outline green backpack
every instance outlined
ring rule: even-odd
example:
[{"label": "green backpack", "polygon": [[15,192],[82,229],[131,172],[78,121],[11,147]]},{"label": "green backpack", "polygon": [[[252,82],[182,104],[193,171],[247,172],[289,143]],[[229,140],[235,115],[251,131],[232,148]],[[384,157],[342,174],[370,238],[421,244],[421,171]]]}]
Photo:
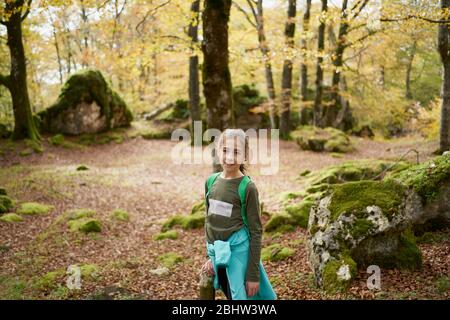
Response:
[{"label": "green backpack", "polygon": [[[249,176],[245,175],[239,185],[238,189],[238,193],[240,198],[241,206],[241,215],[248,234],[250,235],[248,231],[248,224],[247,219],[246,204],[245,200],[246,190],[247,186],[251,180]],[[214,183],[216,179],[221,173],[220,171],[209,176],[207,180],[207,192],[205,196],[205,202],[206,202],[212,186]]]}]

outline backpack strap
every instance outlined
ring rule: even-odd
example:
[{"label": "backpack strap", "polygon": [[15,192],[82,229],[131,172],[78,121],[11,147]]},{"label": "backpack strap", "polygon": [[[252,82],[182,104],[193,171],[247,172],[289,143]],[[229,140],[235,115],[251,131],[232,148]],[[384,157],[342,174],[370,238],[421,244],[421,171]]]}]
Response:
[{"label": "backpack strap", "polygon": [[250,235],[248,224],[246,206],[246,189],[248,185],[251,180],[249,176],[245,175],[241,181],[238,188],[238,193],[240,198],[241,206],[241,214],[249,239],[251,238]]},{"label": "backpack strap", "polygon": [[209,176],[207,180],[207,191],[205,197],[205,201],[207,201],[207,198],[210,192],[211,188],[213,184],[217,178],[221,173],[222,172],[216,172]]}]

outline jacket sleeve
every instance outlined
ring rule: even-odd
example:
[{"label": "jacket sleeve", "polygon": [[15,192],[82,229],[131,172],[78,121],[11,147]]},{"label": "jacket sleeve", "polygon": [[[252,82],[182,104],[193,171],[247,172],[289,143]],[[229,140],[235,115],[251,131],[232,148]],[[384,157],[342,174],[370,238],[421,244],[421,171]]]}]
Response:
[{"label": "jacket sleeve", "polygon": [[258,191],[255,184],[252,182],[248,184],[246,192],[246,204],[248,225],[251,238],[250,243],[250,249],[249,258],[246,276],[246,281],[258,282],[260,278],[259,268],[261,252],[262,230],[262,225],[260,217],[260,213],[259,196]]}]

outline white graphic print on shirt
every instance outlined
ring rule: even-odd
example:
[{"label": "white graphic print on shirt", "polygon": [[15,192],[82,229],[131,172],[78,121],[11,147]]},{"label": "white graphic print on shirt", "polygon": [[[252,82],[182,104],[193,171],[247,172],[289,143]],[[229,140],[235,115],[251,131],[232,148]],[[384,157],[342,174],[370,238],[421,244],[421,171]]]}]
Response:
[{"label": "white graphic print on shirt", "polygon": [[209,207],[208,214],[216,214],[227,217],[231,217],[232,212],[233,204],[225,202],[219,200],[209,199]]}]

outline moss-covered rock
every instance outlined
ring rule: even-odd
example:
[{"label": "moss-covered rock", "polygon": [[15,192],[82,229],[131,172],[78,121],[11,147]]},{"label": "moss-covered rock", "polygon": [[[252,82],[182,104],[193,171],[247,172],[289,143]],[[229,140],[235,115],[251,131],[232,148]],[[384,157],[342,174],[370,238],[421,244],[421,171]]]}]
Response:
[{"label": "moss-covered rock", "polygon": [[130,220],[130,214],[124,210],[120,209],[116,209],[111,213],[111,217],[116,220],[126,222]]},{"label": "moss-covered rock", "polygon": [[353,278],[357,275],[357,266],[355,262],[350,256],[344,255],[338,259],[331,259],[325,264],[323,272],[323,287],[326,291],[330,293],[345,292],[349,287]]},{"label": "moss-covered rock", "polygon": [[10,210],[14,205],[14,201],[9,197],[5,195],[0,195],[0,213],[4,213]]},{"label": "moss-covered rock", "polygon": [[319,152],[325,151],[328,152],[337,152],[344,153],[352,151],[353,147],[350,138],[343,132],[337,129],[329,127],[324,129],[312,126],[302,126],[291,132],[291,136],[303,150],[309,150]]},{"label": "moss-covered rock", "polygon": [[16,212],[19,214],[26,215],[39,215],[46,214],[51,210],[55,207],[51,205],[49,205],[42,204],[35,202],[28,202],[26,203],[22,203]]},{"label": "moss-covered rock", "polygon": [[261,259],[264,261],[278,261],[283,260],[291,256],[295,253],[295,250],[291,248],[287,247],[283,247],[279,244],[274,244],[269,246],[262,249],[261,252]]},{"label": "moss-covered rock", "polygon": [[133,118],[132,113],[122,98],[112,89],[99,70],[85,70],[70,77],[64,85],[56,103],[47,109],[37,113],[41,121],[41,130],[47,132],[77,135],[84,133],[93,133],[106,131],[112,128],[120,127],[129,125]]},{"label": "moss-covered rock", "polygon": [[0,221],[11,223],[15,222],[19,222],[23,221],[23,219],[20,215],[13,213],[7,213],[0,216]]},{"label": "moss-covered rock", "polygon": [[170,268],[174,266],[179,263],[180,263],[184,260],[183,256],[180,255],[174,252],[170,252],[163,254],[158,257],[158,261],[162,263],[165,267]]},{"label": "moss-covered rock", "polygon": [[37,289],[40,290],[45,290],[52,289],[56,288],[59,282],[62,282],[62,278],[66,275],[66,270],[62,269],[58,269],[53,271],[48,272],[41,277],[36,280],[33,286]]},{"label": "moss-covered rock", "polygon": [[422,225],[432,219],[440,219],[442,226],[447,226],[450,219],[450,181],[449,176],[450,160],[448,156],[441,156],[421,164],[408,166],[402,170],[392,171],[379,181],[362,180],[330,185],[321,198],[312,206],[308,226],[308,235],[309,259],[314,271],[317,283],[325,288],[329,286],[334,287],[334,278],[325,277],[325,272],[336,269],[337,263],[333,262],[329,265],[330,261],[339,261],[344,254],[352,259],[360,267],[374,264],[386,268],[396,268],[416,270],[422,267],[422,256],[413,233],[417,225]]},{"label": "moss-covered rock", "polygon": [[1,187],[0,188],[0,197],[2,195],[6,196],[7,194],[7,192],[5,188]]},{"label": "moss-covered rock", "polygon": [[171,239],[174,240],[178,238],[178,232],[175,230],[168,230],[170,231],[163,232],[156,235],[155,235],[154,239],[157,240]]},{"label": "moss-covered rock", "polygon": [[76,170],[77,171],[86,171],[90,169],[88,167],[84,165],[81,165],[77,167]]},{"label": "moss-covered rock", "polygon": [[68,221],[68,225],[70,230],[73,231],[80,231],[84,233],[99,232],[101,232],[101,224],[99,220],[91,218],[79,218],[81,219],[72,220]]}]

